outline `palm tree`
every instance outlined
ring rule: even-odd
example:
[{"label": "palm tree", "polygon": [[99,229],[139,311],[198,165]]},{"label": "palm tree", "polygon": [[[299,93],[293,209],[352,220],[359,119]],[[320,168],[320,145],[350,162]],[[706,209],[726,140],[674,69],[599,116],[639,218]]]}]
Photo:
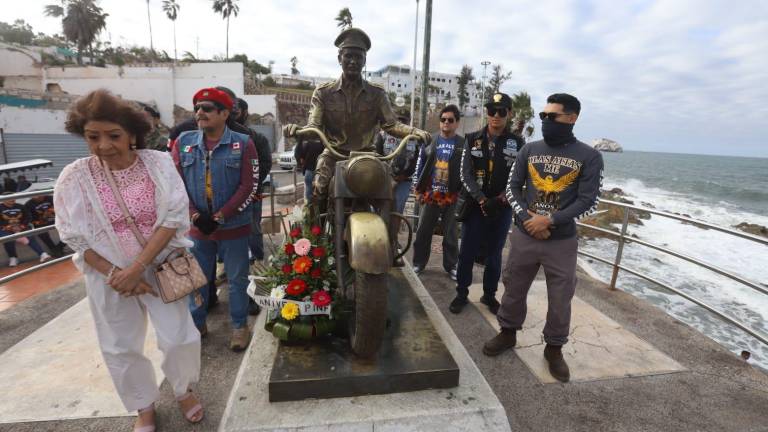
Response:
[{"label": "palm tree", "polygon": [[348,7],[344,7],[346,8],[341,9],[335,19],[337,22],[337,27],[340,27],[342,31],[348,28],[352,27],[352,16],[350,11]]},{"label": "palm tree", "polygon": [[174,38],[174,62],[178,59],[177,55],[176,42],[176,29],[175,22],[178,16],[178,11],[180,10],[180,6],[176,0],[163,0],[163,9],[169,19],[173,22]]},{"label": "palm tree", "polygon": [[53,17],[62,17],[62,27],[64,35],[67,39],[77,45],[77,63],[82,66],[82,53],[86,47],[91,47],[91,63],[93,63],[93,54],[92,45],[98,35],[106,26],[106,18],[108,14],[104,13],[100,7],[96,5],[94,0],[61,0],[59,5],[49,5],[45,6],[44,11],[45,15]]},{"label": "palm tree", "polygon": [[150,7],[150,0],[146,0],[147,4],[148,21],[149,25],[150,43],[150,51],[154,53],[153,43],[152,28],[151,24]]},{"label": "palm tree", "polygon": [[213,0],[213,8],[214,12],[221,14],[223,18],[227,20],[226,47],[226,59],[228,59],[229,31],[229,24],[231,15],[237,16],[239,12],[239,7],[237,4],[237,0]]},{"label": "palm tree", "polygon": [[515,131],[521,134],[524,132],[529,138],[533,133],[533,126],[529,125],[526,129],[526,125],[534,116],[534,111],[531,102],[531,98],[527,92],[522,91],[511,96],[513,117],[516,123]]}]

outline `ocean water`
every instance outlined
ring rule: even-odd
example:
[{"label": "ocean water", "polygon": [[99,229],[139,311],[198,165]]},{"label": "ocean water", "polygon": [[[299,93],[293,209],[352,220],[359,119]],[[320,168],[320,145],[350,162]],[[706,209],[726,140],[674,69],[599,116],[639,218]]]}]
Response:
[{"label": "ocean water", "polygon": [[[604,190],[619,187],[638,205],[651,204],[658,210],[686,214],[696,219],[727,227],[744,222],[768,226],[768,159],[640,152],[603,153],[605,164]],[[622,264],[682,290],[768,336],[768,295],[698,266],[637,244],[626,244],[624,250]],[[715,231],[702,229],[670,219],[654,215],[648,220],[644,220],[642,226],[630,226],[628,232],[642,239],[691,256],[768,287],[768,246]],[[617,287],[648,301],[705,334],[737,354],[745,350],[751,353],[750,363],[768,370],[768,347],[738,328],[721,320],[699,306],[642,279],[620,271]],[[617,244],[613,239],[582,240],[581,249],[610,260],[614,260]],[[591,265],[605,281],[610,280],[611,266],[592,261]]]}]

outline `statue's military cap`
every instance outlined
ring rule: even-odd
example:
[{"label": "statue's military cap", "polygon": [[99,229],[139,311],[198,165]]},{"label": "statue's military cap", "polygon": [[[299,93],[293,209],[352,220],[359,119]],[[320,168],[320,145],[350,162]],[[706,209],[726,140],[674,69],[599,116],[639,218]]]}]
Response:
[{"label": "statue's military cap", "polygon": [[337,37],[334,43],[334,45],[340,49],[352,47],[362,49],[367,52],[371,46],[371,42],[369,37],[364,31],[358,28],[350,28],[341,32]]}]

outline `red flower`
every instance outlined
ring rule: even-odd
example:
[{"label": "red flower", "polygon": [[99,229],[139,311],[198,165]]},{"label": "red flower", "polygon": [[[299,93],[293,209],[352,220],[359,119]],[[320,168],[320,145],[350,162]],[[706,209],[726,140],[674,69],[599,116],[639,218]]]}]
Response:
[{"label": "red flower", "polygon": [[329,305],[332,301],[331,297],[327,291],[323,290],[317,290],[312,296],[312,301],[315,306],[321,307]]},{"label": "red flower", "polygon": [[312,266],[312,259],[306,256],[303,256],[296,259],[293,264],[293,269],[296,273],[303,274],[309,272]]},{"label": "red flower", "polygon": [[282,272],[285,274],[290,274],[292,270],[292,268],[291,264],[284,264],[282,267]]},{"label": "red flower", "polygon": [[326,252],[324,248],[320,246],[319,246],[312,249],[312,255],[316,258],[322,258],[325,254]]},{"label": "red flower", "polygon": [[320,226],[314,225],[311,228],[311,233],[316,236],[320,235],[322,232],[322,230]]},{"label": "red flower", "polygon": [[286,294],[293,296],[297,296],[302,294],[306,290],[307,286],[306,282],[300,279],[292,279],[288,284],[285,290]]},{"label": "red flower", "polygon": [[317,279],[321,277],[322,275],[322,269],[319,267],[315,267],[311,270],[310,275],[312,278]]},{"label": "red flower", "polygon": [[294,227],[290,232],[290,236],[294,238],[300,237],[302,233],[300,227]]},{"label": "red flower", "polygon": [[286,243],[284,246],[285,253],[288,255],[290,255],[294,253],[295,252],[293,244],[289,243]]}]

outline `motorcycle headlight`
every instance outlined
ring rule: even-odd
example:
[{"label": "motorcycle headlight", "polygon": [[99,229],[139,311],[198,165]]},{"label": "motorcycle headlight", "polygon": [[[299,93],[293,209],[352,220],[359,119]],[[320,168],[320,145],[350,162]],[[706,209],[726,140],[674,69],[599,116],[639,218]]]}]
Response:
[{"label": "motorcycle headlight", "polygon": [[381,190],[388,180],[384,165],[374,157],[370,156],[360,156],[353,159],[348,163],[345,178],[347,186],[352,192],[359,196],[364,197],[370,196]]}]

